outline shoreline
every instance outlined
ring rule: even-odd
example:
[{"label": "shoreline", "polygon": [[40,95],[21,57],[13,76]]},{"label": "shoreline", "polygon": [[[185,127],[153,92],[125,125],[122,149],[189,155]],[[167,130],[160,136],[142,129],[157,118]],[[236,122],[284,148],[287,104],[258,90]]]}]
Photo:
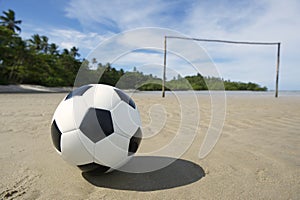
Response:
[{"label": "shoreline", "polygon": [[[13,85],[15,84],[12,84],[8,85],[0,85],[0,94],[3,93],[67,93],[73,90],[73,87],[48,87],[39,85],[25,84]],[[276,90],[262,91],[240,90],[224,90],[226,94],[236,94],[238,93],[243,94],[273,94]],[[172,91],[166,91],[166,93],[174,92],[177,93],[200,93],[200,94],[204,93],[219,92],[224,92],[221,90],[174,90]],[[127,91],[130,93],[138,91],[138,92],[145,93],[159,93],[162,91],[160,90],[156,90],[152,91],[140,90],[126,89],[123,91]],[[300,90],[279,90],[279,93],[284,94],[299,94],[300,96]]]},{"label": "shoreline", "polygon": [[38,85],[33,85],[22,84],[18,85],[0,85],[0,93],[64,93],[72,91],[73,88],[71,87],[46,87]]}]

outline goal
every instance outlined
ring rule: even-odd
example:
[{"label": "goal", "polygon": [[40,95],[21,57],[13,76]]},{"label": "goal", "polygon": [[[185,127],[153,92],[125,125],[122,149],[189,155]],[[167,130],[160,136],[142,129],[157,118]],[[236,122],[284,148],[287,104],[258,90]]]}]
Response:
[{"label": "goal", "polygon": [[163,71],[162,90],[162,96],[164,99],[165,95],[165,91],[166,71],[166,67],[167,47],[167,39],[173,39],[190,40],[204,42],[226,43],[235,44],[254,45],[276,45],[277,47],[277,56],[276,69],[275,92],[275,96],[277,99],[278,95],[279,73],[280,53],[280,47],[281,43],[279,42],[258,42],[240,41],[220,40],[214,39],[216,40],[210,39],[203,39],[186,37],[170,36],[165,36],[164,41],[164,64]]}]

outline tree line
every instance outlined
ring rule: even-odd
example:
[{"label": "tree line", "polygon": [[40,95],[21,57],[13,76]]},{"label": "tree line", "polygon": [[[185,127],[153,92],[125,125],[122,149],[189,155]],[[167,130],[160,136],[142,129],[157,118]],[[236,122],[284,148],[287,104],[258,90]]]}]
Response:
[{"label": "tree line", "polygon": [[42,36],[35,34],[29,39],[23,40],[20,36],[21,29],[19,26],[22,21],[15,19],[15,14],[13,10],[3,11],[3,16],[0,17],[0,75],[0,84],[35,84],[47,86],[71,86],[73,83],[77,72],[81,64],[80,60],[78,59],[79,55],[78,48],[74,47],[60,51],[58,45],[54,43],[49,43],[49,40],[47,36]]},{"label": "tree line", "polygon": [[[8,11],[4,11],[0,19],[0,84],[34,84],[52,87],[57,86],[73,86],[77,74],[80,69],[81,76],[77,81],[81,84],[93,82],[97,79],[97,82],[112,85],[124,89],[155,90],[161,90],[161,79],[154,76],[145,74],[136,70],[126,72],[122,69],[119,70],[113,67],[108,63],[104,65],[98,62],[96,69],[91,69],[92,63],[86,60],[80,60],[79,49],[75,46],[70,49],[60,49],[58,45],[54,43],[49,43],[49,37],[37,34],[32,35],[30,39],[24,39],[19,35],[21,31],[20,25],[22,21],[15,19],[15,12],[9,9]],[[250,83],[234,82],[213,77],[204,77],[198,73],[197,75],[184,77],[178,76],[166,82],[166,88],[170,90],[209,90],[217,90],[225,88],[227,90],[242,90],[267,91],[267,87],[262,87],[255,83]]]}]

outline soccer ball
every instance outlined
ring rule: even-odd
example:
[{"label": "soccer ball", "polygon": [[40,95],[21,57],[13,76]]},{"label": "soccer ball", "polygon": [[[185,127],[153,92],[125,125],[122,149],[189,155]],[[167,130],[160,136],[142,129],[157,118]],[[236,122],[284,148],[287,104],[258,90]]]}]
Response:
[{"label": "soccer ball", "polygon": [[142,135],[141,126],[141,122],[139,112],[133,100],[121,90],[111,86],[100,84],[92,84],[79,87],[71,92],[61,101],[56,110],[53,117],[51,127],[51,132],[52,140],[56,150],[62,157],[66,161],[71,164],[79,167],[83,172],[95,170],[105,172],[109,172],[120,167],[130,160],[130,159],[136,152],[140,144]]}]

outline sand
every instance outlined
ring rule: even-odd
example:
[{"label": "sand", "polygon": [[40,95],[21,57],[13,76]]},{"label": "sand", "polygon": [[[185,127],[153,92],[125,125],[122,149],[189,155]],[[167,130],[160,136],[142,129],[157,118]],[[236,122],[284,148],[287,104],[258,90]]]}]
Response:
[{"label": "sand", "polygon": [[[40,94],[0,94],[0,195],[0,199],[300,199],[300,96],[294,95],[281,96],[276,100],[272,94],[257,93],[233,94],[227,95],[226,118],[220,139],[214,149],[203,159],[198,159],[199,150],[209,126],[211,114],[210,97],[205,93],[197,95],[199,106],[198,110],[193,109],[189,111],[189,104],[182,108],[187,110],[192,122],[194,113],[200,112],[200,125],[192,144],[182,156],[167,167],[154,172],[134,174],[116,171],[106,175],[80,173],[79,169],[69,165],[57,154],[50,139],[50,125],[52,116],[58,104],[66,94]],[[138,152],[143,153],[152,152],[168,144],[177,132],[181,119],[175,96],[169,95],[164,99],[160,99],[160,93],[139,93],[134,95],[134,99],[139,108],[144,126],[144,134],[150,137],[144,139]],[[141,156],[134,159],[149,163],[156,161],[168,161],[174,158],[155,155]],[[191,133],[196,130],[187,121],[183,127],[187,134]],[[194,98],[188,94],[182,94],[187,102]],[[182,146],[186,145],[186,141],[182,140]]]}]

